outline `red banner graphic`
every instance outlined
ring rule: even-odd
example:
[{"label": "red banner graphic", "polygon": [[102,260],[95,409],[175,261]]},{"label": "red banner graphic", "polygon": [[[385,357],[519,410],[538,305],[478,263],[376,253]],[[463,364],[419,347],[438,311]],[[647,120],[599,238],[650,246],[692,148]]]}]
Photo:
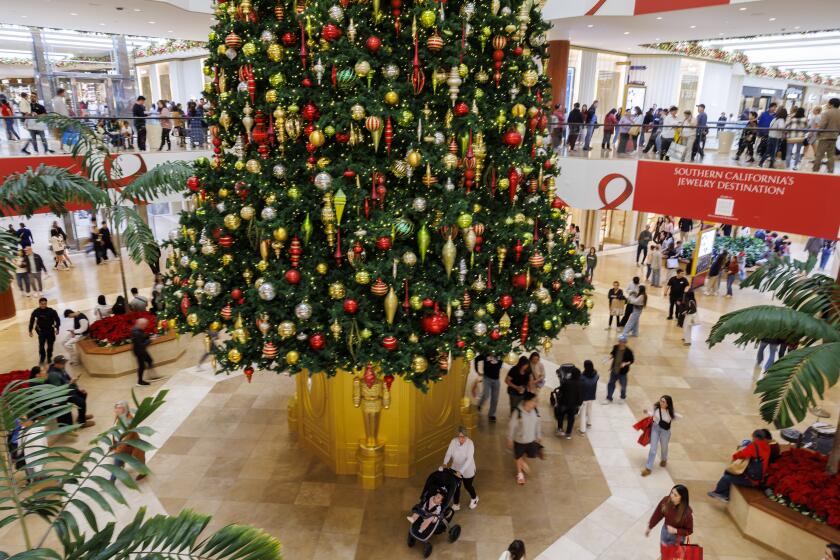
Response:
[{"label": "red banner graphic", "polygon": [[633,210],[674,215],[715,222],[769,229],[833,239],[839,238],[840,221],[840,177],[826,174],[799,173],[776,170],[638,161],[633,204]]},{"label": "red banner graphic", "polygon": [[634,14],[639,15],[661,12],[681,10],[730,4],[730,0],[636,0]]}]

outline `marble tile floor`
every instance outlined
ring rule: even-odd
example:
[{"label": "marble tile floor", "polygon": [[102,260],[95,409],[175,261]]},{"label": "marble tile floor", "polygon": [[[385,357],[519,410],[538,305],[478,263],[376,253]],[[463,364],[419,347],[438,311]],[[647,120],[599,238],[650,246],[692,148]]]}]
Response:
[{"label": "marble tile floor", "polygon": [[[500,423],[490,426],[482,416],[476,438],[480,504],[476,510],[461,509],[456,518],[463,528],[462,538],[455,545],[436,539],[435,558],[496,558],[512,538],[524,539],[531,558],[656,558],[657,538],[642,535],[652,507],[678,481],[691,489],[697,531],[695,541],[705,547],[707,560],[767,560],[779,557],[741,537],[719,504],[704,495],[721,473],[734,444],[761,423],[752,391],[754,352],[723,344],[710,350],[702,344],[712,321],[722,312],[767,299],[756,292],[744,291],[732,299],[701,298],[701,325],[695,328],[693,347],[682,347],[679,329],[664,320],[663,299],[654,294],[642,318],[641,336],[629,342],[636,354],[626,404],[594,405],[594,425],[585,437],[576,435],[571,441],[547,438],[548,459],[535,465],[531,484],[516,487],[509,453],[504,447],[506,397],[500,398]],[[232,522],[255,523],[282,539],[286,558],[415,558],[420,552],[405,547],[405,511],[417,500],[426,472],[406,480],[390,480],[379,490],[368,492],[357,489],[354,478],[334,476],[289,436],[285,421],[285,405],[293,386],[287,378],[259,374],[250,385],[242,377],[224,378],[191,368],[201,350],[199,340],[179,362],[160,368],[167,380],[138,392],[141,396],[162,388],[170,390],[167,405],[152,419],[158,451],[149,457],[155,474],[142,484],[142,492],[131,496],[131,509],[144,505],[152,513],[190,508],[214,515],[213,528]],[[555,364],[593,359],[597,368],[607,370],[602,360],[615,338],[615,331],[606,331],[605,278],[617,277],[625,284],[634,271],[631,252],[603,256],[596,272],[596,303],[589,328],[570,327],[557,339],[545,358]],[[671,394],[684,418],[675,424],[668,467],[644,479],[638,473],[648,451],[638,446],[631,425],[661,393]],[[63,280],[55,296],[76,306],[91,305],[97,292],[115,293],[119,283],[115,264],[82,271],[84,282]],[[113,402],[131,394],[132,377],[109,380],[85,377],[82,383],[91,393],[90,409],[103,427],[109,423]],[[0,344],[16,350],[8,357],[8,369],[32,365],[22,312],[19,319],[0,327]],[[0,550],[17,551],[22,543],[19,527],[0,528]],[[545,433],[554,432],[545,390],[542,399]],[[133,271],[140,286],[148,287],[148,272],[139,267]],[[84,430],[80,442],[94,435],[95,428]],[[840,402],[837,391],[830,392],[829,402]],[[131,510],[120,510],[119,519],[127,518]],[[555,367],[548,363],[550,381]]]}]

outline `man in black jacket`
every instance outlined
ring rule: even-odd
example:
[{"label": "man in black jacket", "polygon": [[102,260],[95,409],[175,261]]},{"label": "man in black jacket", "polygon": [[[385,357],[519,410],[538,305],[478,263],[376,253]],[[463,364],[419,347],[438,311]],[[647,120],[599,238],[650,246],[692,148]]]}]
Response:
[{"label": "man in black jacket", "polygon": [[135,103],[132,107],[132,116],[135,117],[134,121],[134,125],[137,135],[138,150],[145,151],[146,147],[146,122],[144,117],[146,116],[145,97],[139,95]]},{"label": "man in black jacket", "polygon": [[57,313],[54,309],[47,306],[47,299],[43,297],[39,299],[39,307],[34,310],[31,314],[29,322],[29,336],[32,337],[34,332],[38,333],[39,363],[51,362],[52,358],[54,343],[60,328],[60,319]]},{"label": "man in black jacket", "polygon": [[630,366],[634,361],[634,356],[632,350],[626,345],[627,337],[621,334],[618,338],[618,343],[614,345],[610,353],[612,360],[610,370],[610,376],[607,388],[607,399],[601,404],[612,404],[616,383],[621,384],[621,392],[620,396],[623,401],[626,397],[627,377]]},{"label": "man in black jacket", "polygon": [[483,364],[483,385],[482,394],[478,406],[479,412],[485,402],[489,397],[490,405],[488,415],[489,422],[494,423],[496,422],[495,414],[498,402],[500,383],[500,372],[502,365],[502,360],[491,353],[486,355],[479,355],[475,360],[475,366],[477,373],[479,370],[479,363]]},{"label": "man in black jacket", "polygon": [[106,260],[108,251],[109,249],[116,259],[118,256],[114,246],[110,230],[106,221],[103,220],[99,229],[99,234],[101,238],[101,251],[102,255]]},{"label": "man in black jacket", "polygon": [[142,386],[150,385],[150,383],[144,381],[143,377],[146,367],[153,368],[153,361],[147,350],[149,343],[149,337],[146,333],[145,330],[148,325],[148,320],[144,318],[139,318],[135,323],[131,331],[132,350],[137,361],[137,375],[138,381],[137,385]]}]

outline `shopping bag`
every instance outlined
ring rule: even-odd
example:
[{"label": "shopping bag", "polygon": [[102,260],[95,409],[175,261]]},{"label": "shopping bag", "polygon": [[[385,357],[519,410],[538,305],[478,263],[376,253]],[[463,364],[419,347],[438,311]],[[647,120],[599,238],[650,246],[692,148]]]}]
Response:
[{"label": "shopping bag", "polygon": [[666,155],[673,160],[680,160],[680,161],[684,158],[687,148],[685,145],[679,144],[674,141],[669,147]]},{"label": "shopping bag", "polygon": [[75,144],[79,141],[80,133],[77,131],[65,131],[62,135],[61,143],[66,145],[71,146]]},{"label": "shopping bag", "polygon": [[661,545],[661,556],[662,560],[703,560],[703,549],[700,545],[689,544],[687,541],[686,544],[665,545]]},{"label": "shopping bag", "polygon": [[679,259],[676,257],[669,257],[666,261],[666,267],[669,269],[677,269],[679,266]]}]

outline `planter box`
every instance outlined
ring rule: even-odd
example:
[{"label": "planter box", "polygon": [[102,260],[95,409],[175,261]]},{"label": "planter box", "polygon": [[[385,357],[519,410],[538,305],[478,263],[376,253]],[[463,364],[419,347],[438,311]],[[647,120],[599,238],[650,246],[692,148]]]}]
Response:
[{"label": "planter box", "polygon": [[[136,359],[133,353],[131,344],[122,345],[114,347],[103,347],[98,345],[92,339],[84,339],[77,344],[79,359],[89,374],[96,377],[119,377],[136,373]],[[149,353],[156,365],[163,365],[174,361],[181,357],[187,349],[188,341],[183,337],[177,337],[173,334],[168,333],[151,341],[148,348]]]},{"label": "planter box", "polygon": [[764,493],[756,489],[733,486],[730,496],[730,501],[727,508],[730,516],[746,538],[762,546],[770,548],[784,557],[793,560],[808,558],[821,558],[824,554],[826,543],[840,543],[840,531],[773,501],[766,497]]}]

